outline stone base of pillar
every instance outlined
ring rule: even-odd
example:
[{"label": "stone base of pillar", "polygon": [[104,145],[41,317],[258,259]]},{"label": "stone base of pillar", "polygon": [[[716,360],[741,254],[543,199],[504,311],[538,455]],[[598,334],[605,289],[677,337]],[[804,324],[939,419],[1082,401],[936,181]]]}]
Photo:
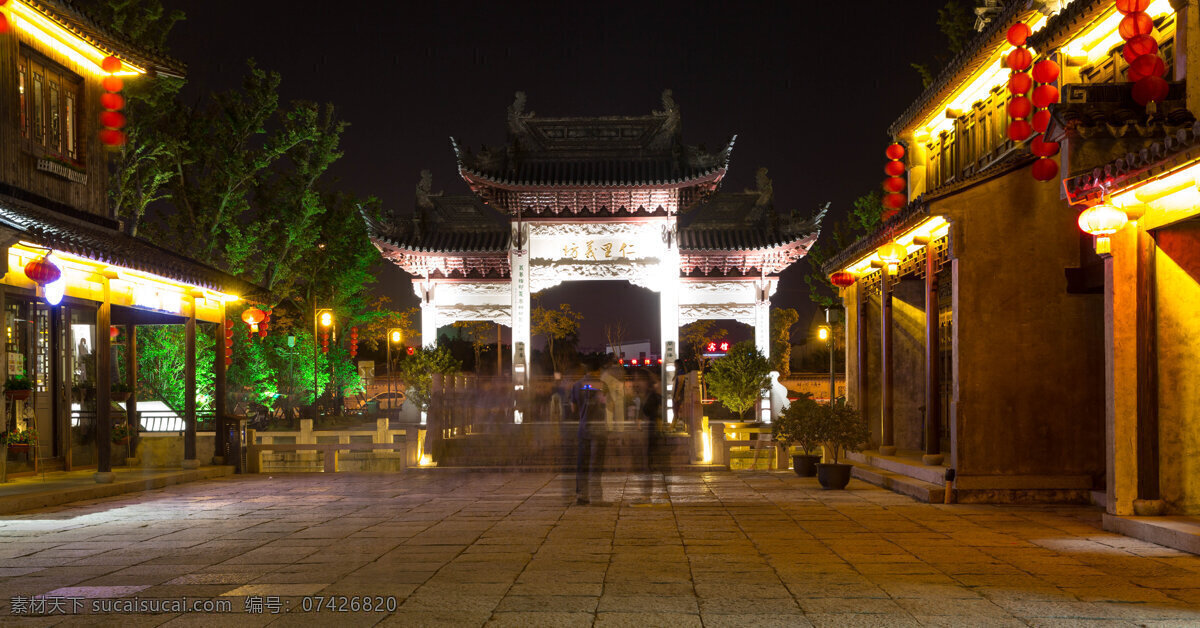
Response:
[{"label": "stone base of pillar", "polygon": [[182,461],[182,469],[196,469],[200,466],[198,459],[186,459]]},{"label": "stone base of pillar", "polygon": [[880,455],[889,456],[895,455],[897,448],[894,446],[881,446],[877,449]]},{"label": "stone base of pillar", "polygon": [[1160,516],[1164,514],[1165,510],[1165,502],[1162,500],[1147,500],[1137,499],[1132,502],[1135,516]]},{"label": "stone base of pillar", "polygon": [[922,456],[922,460],[923,464],[933,466],[937,466],[942,464],[944,460],[944,454],[926,454]]},{"label": "stone base of pillar", "polygon": [[115,479],[115,474],[111,472],[94,472],[94,478],[95,482],[103,484],[112,483]]}]

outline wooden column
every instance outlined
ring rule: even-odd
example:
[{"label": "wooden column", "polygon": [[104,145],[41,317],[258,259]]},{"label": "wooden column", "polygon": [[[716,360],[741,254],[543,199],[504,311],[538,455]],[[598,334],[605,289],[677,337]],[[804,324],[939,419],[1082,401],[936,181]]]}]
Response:
[{"label": "wooden column", "polygon": [[855,284],[856,298],[856,359],[857,365],[856,378],[857,398],[862,419],[866,424],[870,422],[867,399],[868,391],[868,385],[867,366],[868,362],[867,331],[866,327],[868,300],[866,285],[861,279]]},{"label": "wooden column", "polygon": [[127,400],[126,415],[127,424],[130,428],[130,451],[136,455],[137,448],[140,435],[140,423],[136,408],[138,399],[137,385],[138,379],[138,361],[136,325],[129,322],[126,326],[126,383],[131,391]]},{"label": "wooden column", "polygon": [[[220,306],[222,315],[220,320],[214,329],[214,393],[213,406],[215,418],[215,435],[214,464],[231,464],[224,458],[228,443],[228,428],[225,424],[226,416],[226,402],[227,394],[225,354],[225,306],[223,301]],[[220,462],[215,458],[221,458]]]},{"label": "wooden column", "polygon": [[941,438],[940,428],[942,403],[940,392],[940,350],[938,285],[936,255],[932,242],[925,244],[925,313],[926,319],[925,342],[925,395],[926,417],[925,442],[926,464],[941,464],[940,442]]},{"label": "wooden column", "polygon": [[110,282],[106,276],[101,281],[103,298],[96,315],[96,421],[97,481],[108,482],[112,479],[111,475],[112,423],[110,414],[112,377],[111,342],[110,330],[111,316]]},{"label": "wooden column", "polygon": [[880,380],[881,402],[881,439],[879,452],[884,455],[895,454],[893,421],[894,415],[892,316],[892,279],[886,266],[881,269],[881,375]]},{"label": "wooden column", "polygon": [[1137,422],[1137,492],[1139,500],[1160,500],[1159,473],[1158,380],[1157,374],[1156,319],[1155,262],[1157,247],[1152,235],[1139,227],[1137,234],[1136,300]]},{"label": "wooden column", "polygon": [[190,310],[185,326],[185,399],[184,468],[195,468],[198,464],[196,448],[196,409],[195,405],[196,383],[196,297],[189,297]]}]

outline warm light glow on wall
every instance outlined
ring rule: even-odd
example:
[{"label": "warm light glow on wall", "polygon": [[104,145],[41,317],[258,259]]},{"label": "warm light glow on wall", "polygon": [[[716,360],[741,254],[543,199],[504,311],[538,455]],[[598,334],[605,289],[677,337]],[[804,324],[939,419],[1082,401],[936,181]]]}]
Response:
[{"label": "warm light glow on wall", "polygon": [[[11,10],[12,21],[16,28],[33,37],[43,44],[70,59],[77,64],[98,75],[107,75],[111,74],[101,69],[101,61],[110,54],[101,50],[57,24],[33,8],[19,1],[13,1],[6,4]],[[133,76],[145,74],[145,70],[122,59],[123,68],[114,74],[118,76]]]},{"label": "warm light glow on wall", "polygon": [[1109,202],[1132,217],[1139,217],[1139,226],[1147,231],[1200,215],[1200,161],[1192,161],[1175,170],[1157,178],[1114,191]]},{"label": "warm light glow on wall", "polygon": [[[916,242],[917,239],[926,240],[936,240],[946,235],[949,230],[949,224],[943,216],[933,216],[919,224],[897,236],[894,241],[905,248],[906,256],[910,255],[920,249],[923,245]],[[872,263],[880,260],[875,250],[841,269],[852,273],[857,277],[868,275],[876,270]]]},{"label": "warm light glow on wall", "polygon": [[[944,131],[949,131],[953,128],[954,120],[946,116],[947,110],[960,111],[968,111],[977,103],[987,98],[992,90],[1005,84],[1009,79],[1010,71],[1003,63],[1003,57],[1013,48],[1005,40],[988,56],[987,61],[972,75],[961,83],[953,93],[941,102],[934,112],[922,123],[916,126],[914,134],[918,141],[927,141]],[[1048,22],[1048,17],[1036,12],[1031,21],[1026,22],[1035,34]],[[1030,47],[1030,51],[1036,56],[1036,52]]]},{"label": "warm light glow on wall", "polygon": [[[1108,54],[1111,49],[1124,42],[1117,28],[1124,16],[1117,11],[1114,5],[1109,7],[1108,11],[1089,28],[1082,31],[1061,48],[1068,57],[1086,58],[1086,65],[1093,64]],[[1154,0],[1145,12],[1154,20],[1174,13],[1174,9],[1170,6],[1169,0]]]}]

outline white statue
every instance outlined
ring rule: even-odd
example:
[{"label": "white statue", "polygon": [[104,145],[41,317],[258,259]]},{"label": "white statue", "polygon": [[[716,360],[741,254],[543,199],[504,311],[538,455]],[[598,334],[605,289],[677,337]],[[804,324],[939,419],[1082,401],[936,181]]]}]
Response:
[{"label": "white statue", "polygon": [[771,417],[773,423],[779,416],[779,415],[789,407],[790,403],[788,399],[788,390],[779,381],[779,371],[770,371],[770,391]]}]

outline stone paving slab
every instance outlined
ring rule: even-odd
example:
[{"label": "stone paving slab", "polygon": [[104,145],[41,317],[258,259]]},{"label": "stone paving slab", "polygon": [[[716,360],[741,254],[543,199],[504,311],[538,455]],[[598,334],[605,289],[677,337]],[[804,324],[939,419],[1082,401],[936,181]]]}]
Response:
[{"label": "stone paving slab", "polygon": [[[4,625],[241,626],[988,626],[1200,626],[1200,557],[1102,530],[1100,510],[1081,506],[928,505],[854,480],[846,491],[822,491],[814,481],[786,473],[687,471],[656,477],[650,501],[645,498],[646,475],[606,473],[603,500],[588,506],[575,505],[573,475],[553,472],[465,472],[441,470],[417,474],[317,474],[237,476],[0,516],[0,620]],[[91,614],[91,601],[181,600],[228,604],[229,613],[203,611]],[[87,602],[79,614],[32,613],[16,596],[58,596]],[[366,599],[383,608],[364,611]]]}]

